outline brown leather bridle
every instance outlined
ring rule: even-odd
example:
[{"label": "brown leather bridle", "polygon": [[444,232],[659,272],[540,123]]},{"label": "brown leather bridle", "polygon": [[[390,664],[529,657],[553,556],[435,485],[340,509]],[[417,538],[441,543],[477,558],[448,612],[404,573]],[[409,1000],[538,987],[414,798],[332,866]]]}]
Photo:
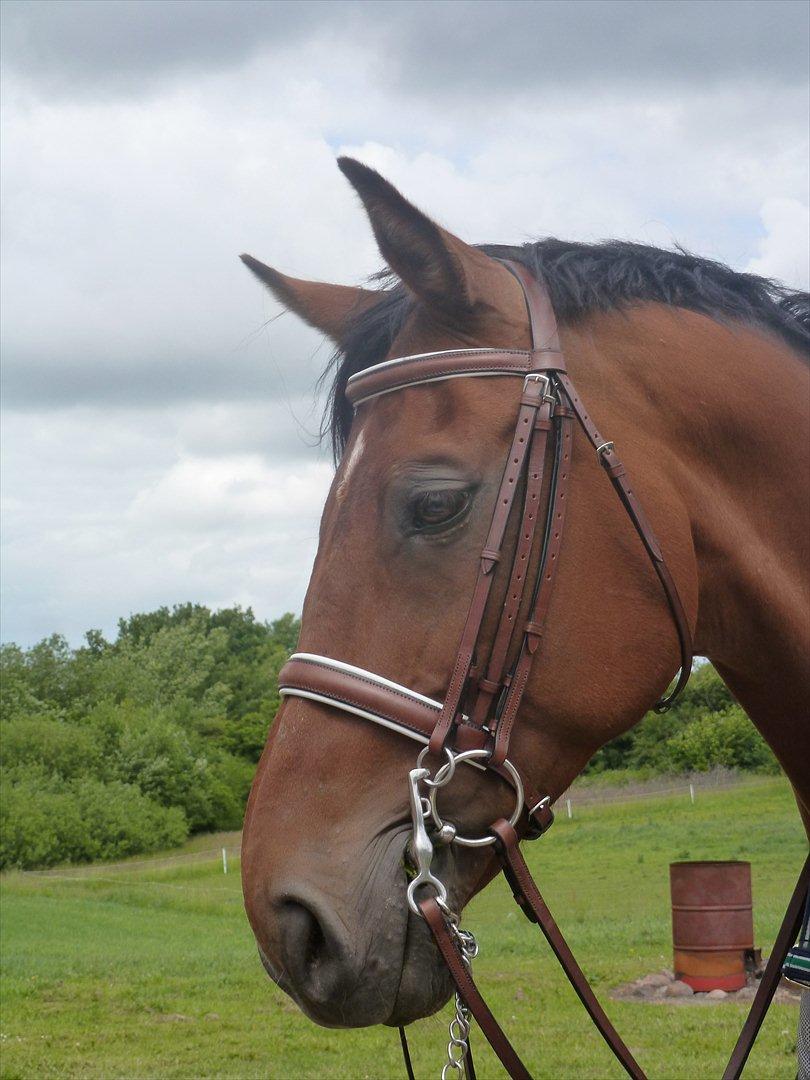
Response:
[{"label": "brown leather bridle", "polygon": [[[435,701],[377,674],[326,656],[295,653],[279,674],[280,694],[313,700],[369,720],[422,743],[430,754],[448,758],[431,782],[427,768],[411,771],[415,831],[432,852],[423,825],[417,783],[444,784],[451,777],[457,759],[494,771],[514,786],[519,800],[512,821],[495,821],[488,836],[470,840],[450,833],[449,840],[473,846],[494,843],[516,900],[530,921],[538,923],[589,1014],[628,1074],[641,1080],[645,1076],[602,1009],[552,917],[519,851],[517,825],[525,839],[541,836],[554,820],[549,797],[540,793],[525,768],[506,757],[531,670],[540,651],[562,546],[570,477],[574,420],[578,421],[625,508],[658,577],[676,629],[680,652],[680,669],[672,690],[654,707],[665,712],[687,684],[692,664],[692,639],[687,617],[660,546],[612,443],[601,435],[568,375],[552,304],[545,286],[518,263],[503,260],[524,291],[533,347],[527,350],[481,348],[444,351],[388,360],[350,377],[345,394],[355,409],[383,394],[458,377],[514,376],[523,380],[517,418],[477,576],[444,701]],[[457,920],[445,903],[444,887],[426,869],[408,890],[409,902],[425,918],[463,1001],[513,1079],[530,1076],[482,999],[472,979]],[[506,530],[520,487],[523,492],[517,537],[504,601],[488,653],[480,637],[497,565],[503,560]],[[783,957],[777,962],[774,986],[765,1000],[766,973],[724,1080],[739,1076],[779,977]],[[468,1038],[461,1040],[468,1079],[474,1075]],[[437,895],[415,900],[414,885],[431,884]],[[547,457],[551,462],[545,515],[541,503]],[[807,862],[796,893],[807,889]],[[536,574],[529,575],[533,552],[538,561]],[[518,612],[528,610],[528,616],[518,629]],[[782,930],[789,937],[790,907]],[[412,1075],[403,1031],[406,1066]]]}]

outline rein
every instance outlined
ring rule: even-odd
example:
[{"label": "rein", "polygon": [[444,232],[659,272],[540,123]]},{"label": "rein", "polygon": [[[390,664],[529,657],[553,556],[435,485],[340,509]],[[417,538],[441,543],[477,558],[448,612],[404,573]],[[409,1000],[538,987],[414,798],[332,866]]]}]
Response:
[{"label": "rein", "polygon": [[[451,843],[478,848],[493,843],[516,901],[530,921],[537,923],[606,1043],[631,1077],[642,1080],[645,1076],[600,1005],[544,901],[520,852],[517,827],[524,838],[539,838],[553,823],[550,797],[537,790],[525,768],[508,760],[510,740],[529,678],[541,647],[559,560],[567,508],[574,420],[578,422],[618,495],[658,577],[679,639],[680,669],[674,686],[655,708],[664,713],[687,684],[692,664],[692,638],[683,605],[659,544],[613,445],[598,430],[568,375],[552,304],[545,286],[518,263],[502,261],[524,290],[533,346],[529,350],[471,349],[441,351],[389,360],[353,375],[345,391],[355,410],[374,398],[406,388],[461,377],[513,376],[523,380],[516,421],[474,587],[444,700],[439,702],[372,672],[326,656],[295,653],[279,674],[279,694],[314,700],[370,721],[422,744],[415,768],[408,774],[413,833],[409,851],[416,867],[406,893],[410,910],[425,919],[456,987],[456,1005],[442,1080],[454,1072],[475,1079],[468,1037],[473,1016],[513,1080],[529,1080],[530,1075],[489,1010],[472,979],[471,966],[479,946],[448,905],[445,885],[430,871],[435,844]],[[486,836],[465,837],[439,818],[437,792],[451,781],[458,763],[497,773],[515,789],[515,808],[510,819],[495,822]],[[497,565],[504,559],[504,536],[521,486],[523,491],[518,536],[510,568],[506,596],[488,653],[480,637]],[[738,1077],[779,979],[783,953],[769,983],[770,962],[724,1080]],[[547,506],[543,516],[541,500],[547,456],[551,458]],[[444,759],[433,775],[422,763],[427,755]],[[413,1077],[405,1033],[400,1031],[407,1073]],[[805,864],[796,893],[806,892],[809,862]],[[533,581],[527,571],[536,548],[540,559]],[[791,906],[780,934],[790,943]],[[529,613],[518,627],[519,612]],[[433,895],[419,895],[429,886]]]}]

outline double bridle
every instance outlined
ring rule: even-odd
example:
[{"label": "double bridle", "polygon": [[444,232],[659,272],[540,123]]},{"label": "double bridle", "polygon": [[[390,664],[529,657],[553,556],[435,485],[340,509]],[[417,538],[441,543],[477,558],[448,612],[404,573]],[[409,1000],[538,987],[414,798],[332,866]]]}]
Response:
[{"label": "double bridle", "polygon": [[[461,377],[513,376],[523,380],[517,418],[477,576],[444,701],[436,701],[377,674],[336,659],[308,653],[294,653],[279,675],[280,695],[310,699],[376,723],[424,745],[408,779],[413,831],[409,854],[416,867],[406,894],[411,910],[425,918],[456,986],[456,1012],[452,1022],[443,1080],[453,1072],[475,1077],[469,1045],[470,1015],[474,1016],[511,1077],[529,1079],[529,1074],[479,994],[470,972],[478,945],[448,905],[446,887],[430,870],[435,843],[475,846],[494,844],[516,900],[530,921],[538,923],[592,1019],[628,1074],[641,1080],[645,1076],[602,1009],[543,900],[521,854],[518,839],[540,837],[553,822],[550,797],[537,790],[526,770],[506,757],[531,670],[539,656],[558,566],[567,508],[574,420],[578,421],[625,508],[658,577],[677,632],[681,666],[674,686],[655,708],[665,712],[687,683],[692,665],[692,639],[686,614],[657,539],[611,442],[599,432],[567,373],[554,312],[547,290],[522,264],[502,261],[524,290],[533,346],[527,350],[481,348],[443,351],[387,360],[349,378],[345,395],[355,409],[378,397],[405,388]],[[510,819],[496,821],[484,837],[464,837],[438,816],[437,791],[452,780],[458,762],[496,772],[515,789],[515,809]],[[497,565],[503,560],[506,529],[522,487],[519,527],[504,601],[488,651],[480,638]],[[725,1078],[739,1075],[762,1017],[746,1048],[738,1044]],[[551,467],[544,515],[541,500],[547,456]],[[427,755],[443,760],[433,775],[422,763]],[[407,1044],[401,1031],[408,1075],[412,1076]],[[534,576],[528,572],[534,556],[538,564]]]}]

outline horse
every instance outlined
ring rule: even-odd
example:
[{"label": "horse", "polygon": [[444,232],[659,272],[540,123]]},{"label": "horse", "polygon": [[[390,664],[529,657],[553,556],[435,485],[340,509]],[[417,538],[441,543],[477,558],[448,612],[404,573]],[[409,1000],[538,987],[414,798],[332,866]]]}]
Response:
[{"label": "horse", "polygon": [[[809,296],[690,254],[621,241],[586,244],[547,239],[518,246],[468,244],[431,220],[376,171],[348,157],[337,162],[362,202],[387,269],[370,289],[292,278],[244,254],[245,264],[286,308],[329,337],[336,347],[327,420],[337,468],[322,516],[317,553],[303,609],[298,663],[325,678],[291,677],[259,763],[247,805],[241,849],[245,908],[267,973],[311,1019],[324,1026],[406,1025],[443,1007],[454,984],[424,910],[427,896],[455,918],[500,869],[492,821],[530,836],[545,830],[551,807],[601,746],[633,726],[664,695],[680,668],[679,690],[696,655],[708,658],[769,744],[793,786],[800,814],[810,834],[810,626],[807,615],[810,532],[810,364]],[[442,786],[442,828],[429,837],[425,783]],[[554,579],[540,625],[532,623],[532,601],[552,556]],[[442,721],[442,738],[392,717],[397,707]],[[532,417],[536,451],[524,451],[519,434],[523,409]],[[561,476],[566,497],[564,538],[553,542]],[[498,733],[504,697],[513,703],[508,750]],[[519,694],[508,689],[529,640],[532,647]],[[462,662],[474,593],[479,627]],[[486,548],[505,491],[499,546]],[[534,366],[517,391],[513,358]],[[462,834],[479,840],[468,847],[451,842]],[[416,770],[412,740],[425,744]],[[377,693],[394,711],[368,704]],[[588,438],[570,426],[575,412]]]}]

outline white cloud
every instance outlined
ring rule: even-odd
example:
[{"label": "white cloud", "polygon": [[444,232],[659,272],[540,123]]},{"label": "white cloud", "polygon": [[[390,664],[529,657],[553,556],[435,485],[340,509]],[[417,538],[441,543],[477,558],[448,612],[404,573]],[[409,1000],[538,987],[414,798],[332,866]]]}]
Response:
[{"label": "white cloud", "polygon": [[[332,475],[332,469],[324,463],[294,463],[290,465],[271,466],[256,454],[215,459],[208,457],[183,457],[172,465],[155,483],[138,492],[128,509],[128,516],[142,533],[174,534],[190,538],[225,532],[240,534],[246,529],[278,528],[280,520],[298,521],[311,514],[312,508],[324,501]],[[219,543],[219,538],[211,537],[211,543]]]},{"label": "white cloud", "polygon": [[807,123],[805,96],[781,80],[679,77],[675,64],[664,81],[642,74],[588,81],[522,78],[483,66],[464,93],[420,83],[412,66],[388,79],[383,53],[344,33],[339,40],[304,35],[277,49],[167,78],[121,94],[46,95],[11,77],[3,94],[4,185],[3,311],[6,378],[6,617],[2,635],[28,641],[58,629],[76,637],[90,625],[112,629],[117,615],[179,600],[251,603],[266,618],[302,604],[329,468],[312,447],[319,420],[313,386],[330,352],[317,335],[285,315],[236,260],[241,249],[294,274],[344,282],[359,281],[379,264],[372,237],[354,196],[333,165],[336,152],[346,149],[381,167],[412,199],[470,240],[510,242],[550,234],[581,240],[620,235],[666,245],[676,239],[695,251],[796,284],[806,283]]},{"label": "white cloud", "polygon": [[751,272],[783,281],[805,290],[810,289],[810,208],[796,199],[774,197],[766,200],[762,206],[760,215],[766,235],[758,242],[758,254],[748,262],[746,269]]},{"label": "white cloud", "polygon": [[297,458],[288,451],[296,445],[294,431],[288,428],[284,455],[265,445],[253,406],[212,409],[214,420],[226,421],[235,438],[202,447],[199,409],[137,411],[85,409],[8,415],[3,428],[5,450],[3,582],[5,611],[3,638],[30,641],[57,629],[77,641],[90,626],[113,632],[118,615],[192,599],[215,607],[237,603],[252,606],[260,617],[271,618],[286,610],[299,610],[316,548],[320,512],[332,475],[331,466],[299,444]]}]

